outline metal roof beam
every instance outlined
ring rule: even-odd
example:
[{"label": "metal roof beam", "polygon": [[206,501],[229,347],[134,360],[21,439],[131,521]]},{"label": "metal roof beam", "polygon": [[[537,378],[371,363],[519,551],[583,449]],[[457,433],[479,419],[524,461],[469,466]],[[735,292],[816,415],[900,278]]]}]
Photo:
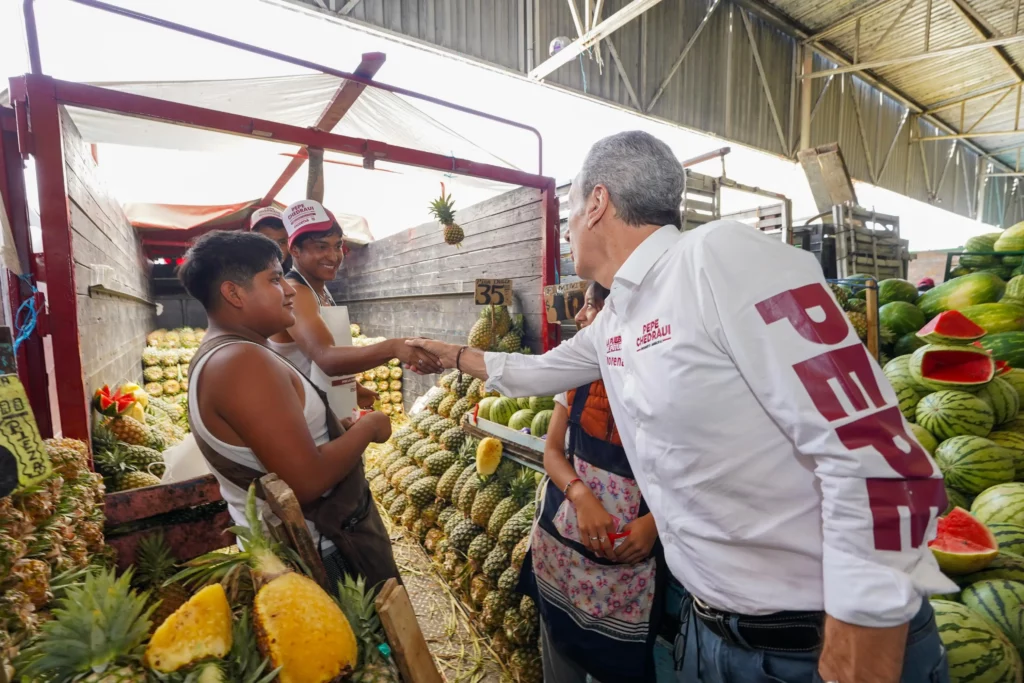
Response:
[{"label": "metal roof beam", "polygon": [[[951,140],[956,139],[970,139],[982,137],[1007,137],[1018,136],[1024,134],[1024,130],[1018,129],[1016,130],[992,131],[982,131],[967,133],[962,133],[944,134],[932,136],[925,136],[917,139],[923,141]],[[984,154],[989,155],[997,154],[995,152],[984,152]]]},{"label": "metal roof beam", "polygon": [[840,32],[847,27],[853,25],[857,20],[862,19],[902,0],[878,0],[877,2],[861,9],[855,11],[836,21],[819,31],[805,38],[805,42],[817,42],[834,35]]},{"label": "metal roof beam", "polygon": [[912,63],[932,59],[955,56],[980,50],[986,50],[992,47],[1011,44],[1024,43],[1024,35],[1017,35],[1013,36],[1003,36],[975,43],[885,59],[866,62],[805,74],[800,78],[820,78],[832,75],[870,70],[889,66]]},{"label": "metal roof beam", "polygon": [[954,99],[942,101],[928,109],[925,114],[933,114],[957,107],[964,103],[968,103],[975,100],[987,98],[1019,87],[1019,83],[1014,82],[995,86],[988,86],[985,88],[970,92]]},{"label": "metal roof beam", "polygon": [[[986,40],[1002,36],[991,27],[979,13],[964,0],[947,0],[951,6],[965,21],[979,37]],[[996,46],[991,49],[1020,82],[1024,82],[1024,72],[1004,48]]]},{"label": "metal roof beam", "polygon": [[661,2],[661,0],[633,0],[618,11],[585,32],[585,34],[562,49],[533,69],[529,74],[531,78],[539,80],[545,77],[560,67],[570,62],[600,40],[607,37],[626,24]]}]

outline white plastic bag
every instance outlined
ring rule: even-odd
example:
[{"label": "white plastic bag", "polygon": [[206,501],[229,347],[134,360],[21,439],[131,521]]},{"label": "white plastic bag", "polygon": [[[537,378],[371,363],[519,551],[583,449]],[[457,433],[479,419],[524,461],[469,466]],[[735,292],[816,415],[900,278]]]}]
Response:
[{"label": "white plastic bag", "polygon": [[169,484],[207,475],[211,473],[209,467],[192,434],[190,432],[182,442],[163,452],[166,469],[161,479],[161,484]]}]

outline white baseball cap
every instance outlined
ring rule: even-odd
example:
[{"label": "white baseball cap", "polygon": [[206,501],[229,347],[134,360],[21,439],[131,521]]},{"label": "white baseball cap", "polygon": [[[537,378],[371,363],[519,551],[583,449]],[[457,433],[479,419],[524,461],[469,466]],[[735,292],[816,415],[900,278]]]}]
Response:
[{"label": "white baseball cap", "polygon": [[288,206],[281,215],[289,240],[289,247],[293,244],[295,239],[302,234],[310,232],[323,232],[329,230],[336,221],[332,213],[315,200],[306,199],[298,201]]},{"label": "white baseball cap", "polygon": [[258,223],[262,220],[270,218],[281,220],[282,218],[281,212],[273,206],[268,206],[266,207],[262,207],[254,211],[250,216],[249,227],[250,230],[254,229]]}]

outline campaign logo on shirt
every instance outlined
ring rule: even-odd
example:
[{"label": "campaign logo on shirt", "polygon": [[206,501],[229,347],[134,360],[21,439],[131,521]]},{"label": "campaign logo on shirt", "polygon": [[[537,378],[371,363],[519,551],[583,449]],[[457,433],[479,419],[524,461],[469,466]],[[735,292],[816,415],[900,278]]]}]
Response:
[{"label": "campaign logo on shirt", "polygon": [[606,363],[611,367],[624,367],[623,359],[618,355],[612,354],[620,354],[622,350],[622,335],[617,335],[606,340]]},{"label": "campaign logo on shirt", "polygon": [[660,319],[655,319],[643,325],[643,330],[641,335],[637,337],[636,343],[637,351],[641,351],[667,341],[671,340],[671,324],[668,323],[662,324]]}]

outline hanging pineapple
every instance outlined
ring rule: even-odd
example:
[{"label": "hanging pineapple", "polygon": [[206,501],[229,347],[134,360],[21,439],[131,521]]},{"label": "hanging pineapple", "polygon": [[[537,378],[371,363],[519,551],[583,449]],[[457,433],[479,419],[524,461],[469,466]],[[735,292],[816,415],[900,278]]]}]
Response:
[{"label": "hanging pineapple", "polygon": [[447,244],[456,246],[460,245],[465,236],[463,230],[459,225],[455,223],[455,211],[453,207],[454,203],[450,194],[446,195],[443,181],[441,185],[442,192],[439,198],[431,202],[429,210],[440,223],[443,228],[444,239]]}]

